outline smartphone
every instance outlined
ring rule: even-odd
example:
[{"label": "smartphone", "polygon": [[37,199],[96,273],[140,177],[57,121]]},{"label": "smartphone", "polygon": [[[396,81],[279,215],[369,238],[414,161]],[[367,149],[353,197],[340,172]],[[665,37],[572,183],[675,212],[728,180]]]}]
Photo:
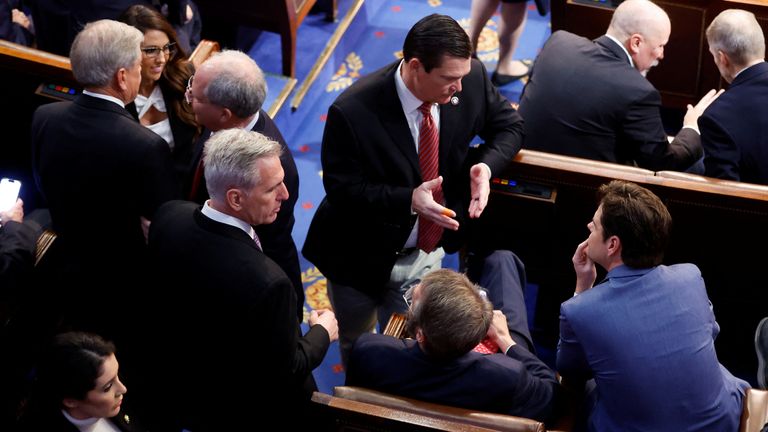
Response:
[{"label": "smartphone", "polygon": [[0,211],[8,211],[15,203],[18,198],[21,186],[21,182],[17,180],[6,178],[2,178],[0,181]]}]

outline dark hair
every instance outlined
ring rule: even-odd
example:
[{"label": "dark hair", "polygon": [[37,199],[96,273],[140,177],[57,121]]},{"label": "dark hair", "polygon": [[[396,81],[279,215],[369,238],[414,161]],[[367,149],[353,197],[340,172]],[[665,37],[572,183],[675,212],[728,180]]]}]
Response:
[{"label": "dark hair", "polygon": [[84,400],[88,392],[95,388],[96,381],[102,372],[102,368],[106,358],[115,353],[115,346],[98,335],[80,332],[68,332],[56,336],[52,345],[38,366],[36,373],[34,395],[41,407],[56,408],[60,409],[65,398]]},{"label": "dark hair", "polygon": [[432,69],[440,66],[445,55],[467,59],[471,57],[472,45],[466,31],[452,18],[446,15],[432,14],[421,19],[410,29],[405,39],[403,50],[403,56],[406,62],[413,58],[418,58],[423,65],[428,74]]},{"label": "dark hair", "polygon": [[185,103],[184,96],[186,89],[186,85],[190,77],[194,72],[194,66],[187,60],[187,56],[180,44],[175,30],[162,14],[152,7],[138,4],[130,7],[123,12],[119,20],[136,28],[145,33],[150,30],[156,30],[165,33],[171,43],[175,43],[176,55],[168,60],[158,83],[163,91],[164,95],[173,95],[170,99],[165,101],[169,108],[181,121],[189,125],[197,127],[194,115],[190,105]]},{"label": "dark hair", "polygon": [[474,284],[463,274],[447,269],[441,269],[428,274],[421,282],[421,299],[409,312],[408,326],[411,334],[415,334],[416,329],[420,328],[424,337],[423,348],[430,357],[441,361],[453,359],[465,354],[475,347],[487,334],[493,315],[493,305],[481,296],[479,287]]},{"label": "dark hair", "polygon": [[598,197],[602,206],[601,224],[603,228],[604,240],[614,235],[620,239],[622,248],[621,258],[626,265],[636,268],[647,268],[661,264],[671,231],[672,221],[671,216],[662,201],[650,191],[634,183],[619,180],[615,180],[600,187],[598,193]]}]

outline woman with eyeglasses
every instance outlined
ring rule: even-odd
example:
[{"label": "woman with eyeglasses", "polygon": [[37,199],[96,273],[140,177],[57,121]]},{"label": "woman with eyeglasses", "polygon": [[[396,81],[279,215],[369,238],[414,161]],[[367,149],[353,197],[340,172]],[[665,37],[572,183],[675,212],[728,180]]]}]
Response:
[{"label": "woman with eyeglasses", "polygon": [[180,46],[176,33],[168,21],[154,8],[142,5],[135,5],[130,7],[121,15],[120,20],[143,31],[141,84],[135,103],[125,107],[136,113],[141,124],[163,137],[171,148],[174,167],[181,180],[187,171],[192,157],[193,144],[199,132],[194,114],[184,98],[187,82],[194,72],[194,66],[186,59],[187,55]]},{"label": "woman with eyeglasses", "polygon": [[94,334],[78,332],[70,332],[58,335],[36,369],[33,386],[33,393],[23,410],[17,430],[23,431],[70,432],[86,431],[99,432],[138,431],[136,424],[122,409],[123,398],[127,389],[118,376],[119,365],[115,355],[115,346]]}]

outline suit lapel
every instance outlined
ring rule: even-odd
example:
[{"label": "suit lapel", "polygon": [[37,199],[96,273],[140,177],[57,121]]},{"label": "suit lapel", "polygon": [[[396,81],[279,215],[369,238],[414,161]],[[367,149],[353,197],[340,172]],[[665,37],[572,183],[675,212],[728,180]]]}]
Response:
[{"label": "suit lapel", "polygon": [[420,173],[418,155],[416,152],[416,147],[405,117],[400,100],[397,93],[394,75],[397,69],[397,62],[383,77],[384,82],[379,96],[381,108],[379,111],[379,116],[385,129],[397,147],[405,157],[415,172]]}]

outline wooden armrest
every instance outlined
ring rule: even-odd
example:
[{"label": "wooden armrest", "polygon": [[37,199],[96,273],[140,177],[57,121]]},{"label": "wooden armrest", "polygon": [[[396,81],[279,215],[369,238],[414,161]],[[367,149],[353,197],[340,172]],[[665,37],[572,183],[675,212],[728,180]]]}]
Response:
[{"label": "wooden armrest", "polygon": [[517,432],[545,432],[544,424],[535,420],[500,414],[471,410],[426,402],[376,391],[359,387],[345,386],[336,386],[334,390],[334,396],[341,398],[389,408],[429,417],[454,423],[460,423],[495,430]]}]

